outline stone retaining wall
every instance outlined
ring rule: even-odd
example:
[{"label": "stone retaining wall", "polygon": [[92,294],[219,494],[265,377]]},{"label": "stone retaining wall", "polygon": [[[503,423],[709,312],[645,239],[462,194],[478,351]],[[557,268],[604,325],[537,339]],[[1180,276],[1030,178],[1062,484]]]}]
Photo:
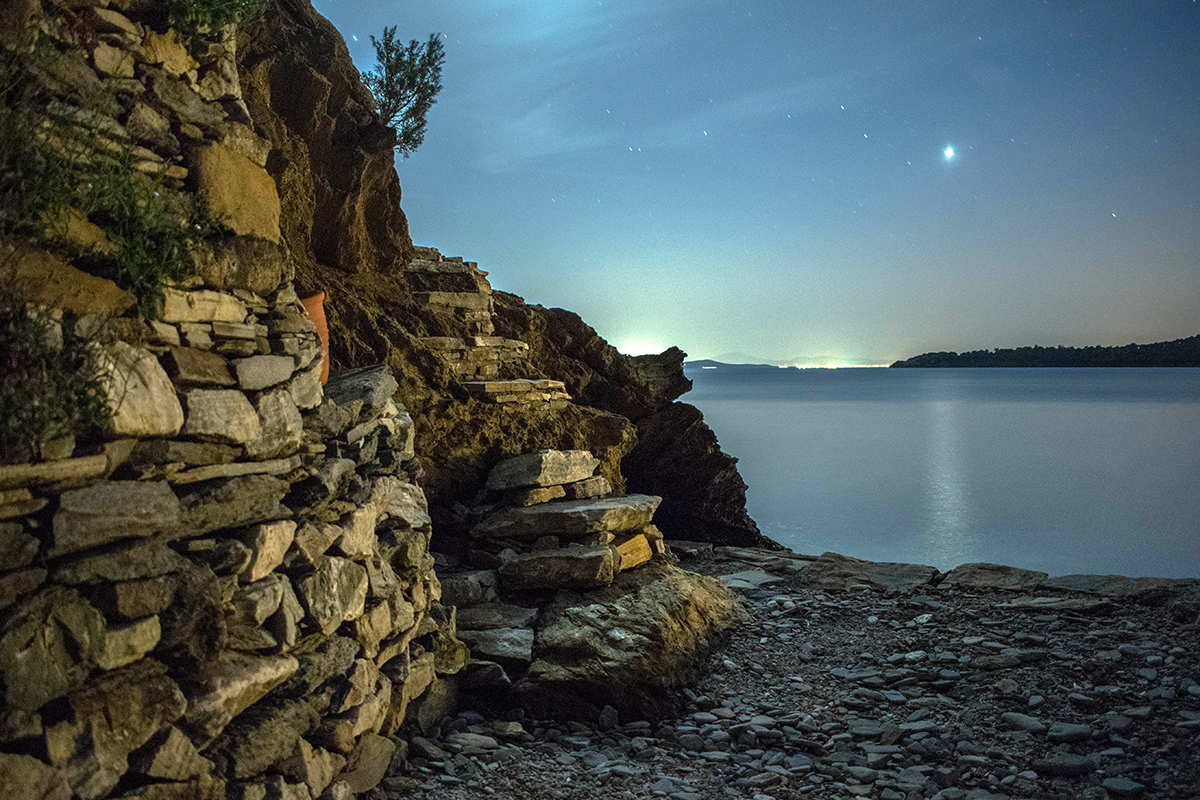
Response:
[{"label": "stone retaining wall", "polygon": [[80,111],[112,147],[132,149],[137,168],[160,174],[164,191],[180,190],[203,197],[218,229],[195,253],[195,275],[167,287],[156,319],[135,317],[130,295],[105,278],[88,274],[91,253],[108,239],[101,223],[84,219],[51,244],[6,241],[5,272],[51,335],[63,326],[93,330],[108,374],[104,384],[116,415],[105,442],[76,442],[69,435],[38,446],[42,461],[0,465],[0,791],[12,798],[345,798],[378,785],[402,741],[395,733],[432,724],[454,699],[448,677],[465,665],[468,651],[455,637],[453,611],[444,609],[428,546],[431,531],[409,415],[392,402],[396,381],[385,368],[338,373],[322,388],[317,338],[296,297],[279,231],[279,198],[266,166],[270,146],[255,133],[240,97],[232,31],[189,45],[161,25],[153,4],[74,3],[63,9],[48,1],[32,35],[56,53],[46,91],[76,104],[84,86],[95,107]]}]

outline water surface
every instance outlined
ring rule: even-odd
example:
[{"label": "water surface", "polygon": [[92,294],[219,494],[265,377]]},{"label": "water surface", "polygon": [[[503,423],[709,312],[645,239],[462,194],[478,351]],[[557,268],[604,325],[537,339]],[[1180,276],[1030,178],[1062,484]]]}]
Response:
[{"label": "water surface", "polygon": [[739,458],[739,470],[748,484],[748,510],[765,534],[800,553],[832,551],[870,560],[926,563],[944,570],[965,562],[988,561],[1050,572],[1200,577],[1200,369],[707,369],[687,368],[695,388],[681,399],[701,409],[725,451]]}]

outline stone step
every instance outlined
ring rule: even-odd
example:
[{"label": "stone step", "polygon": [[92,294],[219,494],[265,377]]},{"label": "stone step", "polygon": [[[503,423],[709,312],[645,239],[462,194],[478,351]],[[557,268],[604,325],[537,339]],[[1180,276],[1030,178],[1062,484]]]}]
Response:
[{"label": "stone step", "polygon": [[483,398],[490,395],[504,395],[519,394],[525,392],[565,392],[565,384],[561,381],[546,379],[515,379],[513,380],[476,381],[468,381],[460,383],[469,393],[478,398]]},{"label": "stone step", "polygon": [[407,267],[407,272],[424,273],[462,273],[479,272],[476,262],[463,262],[460,257],[459,260],[448,260],[436,261],[429,259],[414,259]]},{"label": "stone step", "polygon": [[490,312],[492,303],[490,294],[466,292],[432,292],[414,292],[414,298],[419,304],[435,306],[446,306],[454,308]]},{"label": "stone step", "polygon": [[493,492],[519,488],[542,487],[572,483],[586,479],[592,476],[600,462],[591,453],[581,450],[552,450],[548,449],[504,460],[492,468],[485,487]]},{"label": "stone step", "polygon": [[509,590],[520,591],[568,588],[581,589],[606,586],[612,582],[616,573],[616,552],[606,545],[568,547],[522,554],[501,566],[499,573],[502,585]]},{"label": "stone step", "polygon": [[595,533],[621,533],[640,529],[650,524],[662,498],[657,496],[635,494],[630,496],[572,501],[553,502],[529,507],[506,509],[490,516],[475,526],[470,533],[473,538],[501,538],[528,541],[551,535],[566,539],[580,538]]}]

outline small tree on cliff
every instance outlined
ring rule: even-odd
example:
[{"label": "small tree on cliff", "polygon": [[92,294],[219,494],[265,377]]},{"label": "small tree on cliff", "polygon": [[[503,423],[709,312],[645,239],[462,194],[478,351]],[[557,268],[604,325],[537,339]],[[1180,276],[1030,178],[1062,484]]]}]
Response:
[{"label": "small tree on cliff", "polygon": [[396,27],[385,28],[381,39],[371,38],[377,57],[377,63],[371,71],[362,73],[362,79],[374,95],[380,115],[397,133],[396,148],[405,158],[423,142],[426,125],[426,116],[442,86],[440,79],[444,53],[439,34],[431,34],[424,46],[415,39],[405,46],[395,40]]}]

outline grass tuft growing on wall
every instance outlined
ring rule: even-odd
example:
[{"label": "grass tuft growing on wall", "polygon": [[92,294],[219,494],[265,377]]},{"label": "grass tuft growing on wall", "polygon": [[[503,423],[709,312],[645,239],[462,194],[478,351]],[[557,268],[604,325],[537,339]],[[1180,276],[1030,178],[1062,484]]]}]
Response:
[{"label": "grass tuft growing on wall", "polygon": [[133,292],[137,299],[139,314],[147,320],[158,314],[163,288],[167,283],[185,278],[192,270],[191,250],[212,232],[212,224],[202,201],[195,196],[182,194],[166,187],[161,181],[136,171],[127,153],[117,158],[98,160],[89,171],[82,193],[87,217],[102,228],[109,239],[117,246],[115,254],[110,257],[116,283]]},{"label": "grass tuft growing on wall", "polygon": [[238,26],[251,22],[261,14],[265,6],[265,0],[166,0],[165,4],[171,26],[179,31],[187,40],[200,36],[215,37],[224,26],[231,24]]},{"label": "grass tuft growing on wall", "polygon": [[82,113],[73,121],[46,115],[46,100],[31,89],[20,59],[7,52],[0,56],[0,236],[38,241],[52,247],[61,243],[63,223],[72,211],[99,226],[115,247],[112,253],[87,256],[77,265],[92,273],[109,278],[136,295],[139,314],[146,319],[156,315],[165,283],[185,278],[192,269],[190,251],[214,230],[203,202],[194,195],[178,192],[160,175],[137,170],[130,145],[105,138],[103,133],[87,125],[88,114]]},{"label": "grass tuft growing on wall", "polygon": [[83,326],[56,323],[44,315],[27,310],[24,304],[5,299],[0,301],[0,463],[13,463],[39,459],[45,443],[61,437],[97,438],[110,429],[112,412],[107,395],[104,351],[96,335],[85,337],[78,332]]}]

